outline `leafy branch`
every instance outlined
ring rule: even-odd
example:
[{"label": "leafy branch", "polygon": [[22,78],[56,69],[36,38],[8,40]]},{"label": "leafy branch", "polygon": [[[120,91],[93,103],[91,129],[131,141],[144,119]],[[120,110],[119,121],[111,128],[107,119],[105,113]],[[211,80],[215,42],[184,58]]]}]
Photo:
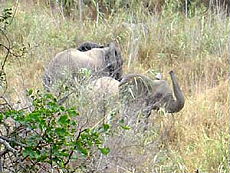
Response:
[{"label": "leafy branch", "polygon": [[[5,156],[9,151],[15,153],[17,150],[17,157],[11,157],[11,160],[14,160],[14,163],[20,163],[20,169],[30,169],[36,171],[39,169],[39,165],[43,165],[48,164],[50,168],[55,167],[65,170],[70,169],[72,163],[77,159],[80,164],[78,167],[88,164],[86,162],[92,155],[93,151],[98,150],[103,154],[107,155],[110,149],[102,147],[103,141],[102,137],[109,129],[109,125],[103,125],[96,128],[86,128],[79,127],[77,119],[79,115],[75,108],[66,108],[59,105],[56,98],[50,94],[41,94],[39,91],[35,92],[29,89],[28,96],[32,99],[33,111],[28,113],[26,110],[9,110],[0,114],[0,124],[1,124],[10,118],[13,124],[10,128],[13,130],[8,129],[9,132],[4,136],[0,136],[0,143],[3,143],[8,152],[2,152],[0,156]],[[10,166],[16,169],[16,164]]]},{"label": "leafy branch", "polygon": [[[1,37],[5,39],[4,43],[0,43],[1,50],[5,50],[5,55],[0,59],[2,60],[0,70],[0,84],[4,91],[0,98],[4,102],[0,104],[0,172],[6,171],[13,172],[27,172],[28,169],[31,172],[37,172],[41,169],[48,172],[54,169],[62,170],[64,172],[69,172],[87,166],[88,161],[93,157],[93,153],[98,152],[98,151],[105,155],[109,153],[109,149],[103,146],[103,137],[109,129],[107,125],[100,125],[91,128],[86,126],[79,127],[78,118],[79,114],[76,108],[67,108],[59,104],[57,98],[49,93],[42,93],[39,91],[28,90],[28,97],[30,98],[32,106],[28,108],[17,110],[13,109],[11,105],[4,96],[7,88],[7,83],[5,69],[9,56],[16,57],[22,57],[25,51],[24,47],[21,51],[21,54],[15,53],[13,46],[8,34],[8,27],[12,22],[16,13],[16,8],[13,13],[12,8],[3,9],[2,15],[0,15],[0,29]],[[77,166],[72,166],[72,162],[77,162]]]}]

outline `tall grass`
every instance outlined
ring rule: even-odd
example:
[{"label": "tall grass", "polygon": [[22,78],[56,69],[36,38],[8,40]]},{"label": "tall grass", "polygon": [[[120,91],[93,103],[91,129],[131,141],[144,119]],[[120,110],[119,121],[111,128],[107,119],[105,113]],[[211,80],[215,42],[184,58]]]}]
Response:
[{"label": "tall grass", "polygon": [[[54,11],[44,6],[32,5],[28,8],[25,3],[19,3],[14,21],[9,29],[9,37],[14,44],[26,46],[27,53],[20,59],[11,57],[7,63],[8,91],[8,97],[13,101],[23,101],[25,88],[32,88],[42,89],[42,78],[46,65],[57,52],[72,47],[76,47],[82,42],[88,40],[104,44],[114,41],[120,46],[124,60],[124,73],[142,73],[151,75],[147,72],[153,70],[163,73],[163,78],[169,80],[168,71],[173,70],[175,71],[186,97],[186,104],[183,110],[177,114],[165,116],[154,112],[150,118],[152,126],[146,134],[138,133],[137,139],[144,147],[130,151],[134,158],[141,157],[142,161],[133,171],[127,167],[122,168],[124,172],[193,172],[197,170],[210,173],[225,173],[230,172],[228,163],[229,157],[229,79],[230,35],[230,18],[221,12],[217,13],[196,9],[192,17],[187,17],[180,12],[173,11],[169,8],[162,9],[161,14],[147,14],[142,6],[135,7],[135,11],[121,9],[112,15],[101,16],[95,21],[84,13],[84,20],[81,24],[78,19],[64,18],[60,11]],[[155,139],[159,139],[157,154],[153,155],[155,148],[149,144],[154,143]],[[145,27],[139,27],[134,24],[134,28],[123,24],[140,23]],[[134,134],[130,133],[128,137],[132,138]],[[15,49],[19,50],[21,48],[16,46]]]}]

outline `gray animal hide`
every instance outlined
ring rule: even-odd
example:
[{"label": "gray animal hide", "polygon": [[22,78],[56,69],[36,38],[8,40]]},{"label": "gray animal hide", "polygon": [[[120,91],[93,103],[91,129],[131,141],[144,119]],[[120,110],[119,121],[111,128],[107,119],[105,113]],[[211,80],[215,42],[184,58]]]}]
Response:
[{"label": "gray animal hide", "polygon": [[171,70],[170,75],[172,80],[173,86],[173,92],[171,89],[167,81],[163,80],[154,80],[143,75],[136,74],[132,74],[124,76],[119,86],[119,89],[121,100],[125,106],[124,107],[128,115],[133,114],[139,110],[147,116],[151,114],[151,110],[157,110],[164,107],[166,112],[172,113],[180,111],[184,105],[184,97],[182,92],[180,89],[179,85],[173,72]]},{"label": "gray animal hide", "polygon": [[81,70],[86,69],[91,72],[93,77],[110,76],[120,81],[122,74],[122,69],[123,61],[121,57],[121,53],[119,49],[111,42],[108,47],[100,48],[93,48],[87,51],[80,51],[75,49],[71,49],[65,50],[57,54],[51,61],[48,65],[45,72],[44,79],[44,85],[48,91],[52,86],[60,83],[64,83],[69,85],[75,81],[80,82],[78,81],[84,79],[84,75],[81,79]]}]

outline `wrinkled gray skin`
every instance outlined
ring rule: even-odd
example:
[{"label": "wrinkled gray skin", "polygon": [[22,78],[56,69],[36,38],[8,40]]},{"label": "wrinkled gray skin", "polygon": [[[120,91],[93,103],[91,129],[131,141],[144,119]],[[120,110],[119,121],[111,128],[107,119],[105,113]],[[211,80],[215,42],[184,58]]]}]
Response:
[{"label": "wrinkled gray skin", "polygon": [[179,112],[184,106],[185,101],[184,96],[177,81],[176,77],[173,71],[170,71],[169,73],[171,77],[173,87],[173,91],[170,87],[167,81],[163,80],[159,80],[158,78],[152,79],[144,75],[138,74],[132,74],[124,75],[120,83],[119,82],[109,77],[104,77],[96,80],[92,82],[93,89],[94,93],[105,92],[109,93],[106,95],[115,95],[115,93],[119,92],[119,97],[120,101],[126,109],[130,109],[129,110],[134,113],[128,113],[129,115],[137,112],[141,109],[149,116],[152,110],[159,110],[160,108],[164,108],[166,112],[171,113]]},{"label": "wrinkled gray skin", "polygon": [[101,95],[105,94],[112,97],[113,96],[118,95],[119,91],[119,86],[120,82],[110,77],[104,77],[97,79],[89,83],[88,87],[92,89],[94,95],[97,94]]},{"label": "wrinkled gray skin", "polygon": [[[173,92],[171,89],[168,83],[164,80],[153,80],[143,75],[137,74],[131,74],[124,76],[119,85],[120,97],[122,101],[132,107],[132,103],[133,103],[137,102],[142,104],[143,111],[145,111],[147,115],[150,115],[151,111],[154,110],[159,110],[160,108],[164,108],[166,112],[171,113],[179,112],[184,106],[185,101],[184,96],[177,81],[176,77],[173,71],[170,71],[169,73],[171,77],[173,88]],[[130,109],[134,109],[136,108],[132,108]]]},{"label": "wrinkled gray skin", "polygon": [[[79,75],[79,70],[83,69],[83,68],[87,69],[91,71],[93,76],[95,77],[109,76],[117,80],[121,80],[123,60],[122,59],[120,50],[116,47],[114,43],[110,43],[107,47],[101,48],[92,48],[87,51],[80,51],[76,49],[71,49],[65,50],[57,54],[51,61],[48,65],[45,72],[44,79],[44,85],[48,91],[55,83],[60,81],[64,82],[70,80],[76,79]],[[85,50],[96,45],[86,44],[78,47]]]},{"label": "wrinkled gray skin", "polygon": [[[108,112],[103,115],[101,111],[97,114],[100,118],[96,122],[103,118],[106,123],[112,123],[111,129],[109,129],[117,135],[110,136],[106,141],[105,145],[110,147],[111,151],[107,157],[100,160],[100,168],[105,172],[115,172],[114,167],[118,165],[127,168],[131,165],[128,163],[138,163],[144,158],[143,154],[147,154],[149,148],[153,150],[153,158],[159,152],[158,148],[158,142],[154,142],[150,145],[146,145],[145,147],[150,147],[146,150],[143,149],[144,153],[141,154],[141,159],[136,158],[136,155],[129,151],[135,151],[135,146],[140,147],[140,139],[139,135],[142,135],[148,127],[148,117],[152,110],[157,110],[160,108],[164,108],[166,112],[172,113],[180,111],[183,107],[185,102],[184,97],[176,78],[173,72],[171,70],[170,74],[173,86],[172,90],[167,81],[161,80],[159,75],[152,79],[144,75],[136,74],[132,74],[124,75],[122,80],[120,82],[108,77],[103,77],[92,82],[91,87],[93,92],[93,96],[98,93],[100,94],[98,95],[93,103],[99,105],[98,102],[102,103],[104,102],[109,103],[104,105],[117,108],[119,112],[116,116],[110,118],[111,114]],[[127,131],[116,130],[117,126],[120,122],[122,119],[126,125],[132,129]],[[102,105],[100,110],[110,111],[115,109],[109,110]],[[114,100],[109,101],[109,97],[115,95]],[[96,111],[93,111],[94,119]],[[119,157],[124,155],[126,153],[126,157]],[[103,94],[107,94],[104,99]],[[119,91],[119,98],[117,97]],[[95,97],[89,97],[93,99]],[[97,109],[100,106],[96,106]],[[146,115],[143,111],[146,111]]]},{"label": "wrinkled gray skin", "polygon": [[94,118],[99,117],[98,122],[103,117],[109,117],[111,113],[111,111],[119,111],[119,99],[118,95],[119,91],[119,87],[118,87],[120,83],[119,81],[114,79],[115,78],[107,77],[103,77],[92,81],[87,85],[87,89],[86,93],[84,97],[90,98],[88,99],[90,100],[86,103],[91,106],[89,107],[88,105],[89,111],[93,111],[93,115],[92,115]]}]

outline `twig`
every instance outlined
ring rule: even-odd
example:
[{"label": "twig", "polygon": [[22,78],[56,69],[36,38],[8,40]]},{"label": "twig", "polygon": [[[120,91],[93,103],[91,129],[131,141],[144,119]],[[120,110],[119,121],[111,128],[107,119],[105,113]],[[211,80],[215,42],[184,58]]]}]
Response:
[{"label": "twig", "polygon": [[3,71],[4,70],[4,66],[5,66],[7,60],[10,53],[11,46],[10,41],[6,34],[3,30],[0,30],[2,34],[5,38],[7,40],[8,46],[6,46],[2,44],[0,44],[0,46],[1,46],[7,50],[7,52],[4,58],[3,62],[1,66],[1,70]]},{"label": "twig", "polygon": [[4,104],[4,105],[9,106],[10,109],[13,110],[13,108],[10,104],[8,100],[3,96],[0,96],[0,99],[3,99],[5,103]]},{"label": "twig", "polygon": [[[14,143],[19,146],[24,147],[26,147],[26,145],[16,141],[12,139],[6,138],[8,137],[0,136],[0,140],[6,141],[7,143],[10,142]],[[0,143],[1,143],[1,142],[0,141]]]},{"label": "twig", "polygon": [[8,152],[6,148],[5,150],[1,151],[0,154],[0,158]]},{"label": "twig", "polygon": [[5,139],[4,141],[1,137],[0,142],[0,144],[3,144],[6,148],[7,150],[15,154],[17,153],[17,150],[16,150],[12,147],[10,145]]},{"label": "twig", "polygon": [[[74,148],[70,153],[67,160],[64,164],[65,167],[68,163],[69,163],[74,151],[77,147],[76,145]],[[77,136],[75,141],[77,142],[79,139],[82,133],[88,129],[81,130],[80,128],[80,132],[79,130],[78,136]]]}]

